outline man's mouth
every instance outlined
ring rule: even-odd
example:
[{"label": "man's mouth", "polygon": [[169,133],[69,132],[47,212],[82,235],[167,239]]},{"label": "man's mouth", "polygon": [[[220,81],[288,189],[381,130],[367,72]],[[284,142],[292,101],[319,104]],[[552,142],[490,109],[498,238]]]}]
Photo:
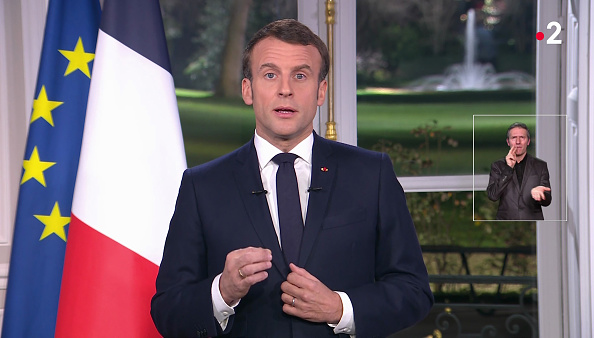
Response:
[{"label": "man's mouth", "polygon": [[291,114],[296,112],[297,111],[289,107],[280,107],[275,109],[274,108],[275,112],[282,114]]}]

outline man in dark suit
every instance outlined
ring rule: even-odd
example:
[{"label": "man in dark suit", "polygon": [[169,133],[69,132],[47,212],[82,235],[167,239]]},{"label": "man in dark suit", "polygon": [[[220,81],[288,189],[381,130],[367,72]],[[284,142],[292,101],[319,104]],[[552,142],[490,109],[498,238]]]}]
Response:
[{"label": "man in dark suit", "polygon": [[507,138],[507,143],[510,149],[506,157],[497,161],[492,164],[487,192],[489,198],[493,201],[499,201],[497,220],[543,220],[542,206],[548,206],[551,202],[551,193],[547,163],[527,153],[527,148],[530,143],[530,135],[528,127],[522,123],[517,122],[508,127]]},{"label": "man in dark suit", "polygon": [[[241,148],[216,160],[187,170],[183,176],[175,211],[171,221],[150,312],[158,329],[165,337],[206,336],[251,337],[383,337],[413,324],[426,316],[433,302],[423,258],[402,188],[396,179],[390,159],[386,155],[323,139],[313,132],[313,122],[318,106],[323,104],[327,88],[328,52],[323,42],[305,26],[294,20],[278,20],[261,29],[248,44],[244,53],[244,78],[242,82],[242,95],[246,104],[253,105],[256,121],[255,137]],[[288,194],[288,180],[295,186],[295,195]],[[280,157],[291,157],[289,161],[280,161]],[[288,217],[290,207],[296,210]]]}]

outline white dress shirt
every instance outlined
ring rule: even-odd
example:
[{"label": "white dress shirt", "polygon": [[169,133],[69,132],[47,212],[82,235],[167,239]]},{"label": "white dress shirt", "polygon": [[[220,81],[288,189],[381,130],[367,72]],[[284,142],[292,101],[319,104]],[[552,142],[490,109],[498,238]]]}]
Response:
[{"label": "white dress shirt", "polygon": [[[274,228],[278,239],[279,245],[281,245],[280,232],[277,203],[276,184],[276,174],[279,166],[271,160],[273,157],[283,152],[255,133],[254,142],[257,154],[263,187],[267,192],[266,196]],[[305,222],[307,211],[309,194],[308,190],[310,186],[311,180],[312,152],[314,139],[313,133],[289,152],[298,155],[294,165],[298,183],[302,215],[302,218]],[[211,289],[214,314],[220,325],[223,330],[226,328],[229,316],[235,313],[234,309],[239,303],[228,306],[223,299],[220,293],[219,287],[220,273],[214,280]],[[337,291],[342,300],[343,308],[343,313],[341,319],[337,325],[328,324],[333,327],[336,334],[342,333],[349,334],[354,338],[355,328],[353,308],[350,299],[346,293]]]}]

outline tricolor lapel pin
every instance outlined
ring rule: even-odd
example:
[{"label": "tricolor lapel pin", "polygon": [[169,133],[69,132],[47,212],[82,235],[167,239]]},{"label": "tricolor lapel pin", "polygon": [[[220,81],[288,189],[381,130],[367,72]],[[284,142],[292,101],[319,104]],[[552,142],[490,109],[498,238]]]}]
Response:
[{"label": "tricolor lapel pin", "polygon": [[323,172],[327,172],[328,170],[328,168],[326,167],[321,167],[321,171]]}]

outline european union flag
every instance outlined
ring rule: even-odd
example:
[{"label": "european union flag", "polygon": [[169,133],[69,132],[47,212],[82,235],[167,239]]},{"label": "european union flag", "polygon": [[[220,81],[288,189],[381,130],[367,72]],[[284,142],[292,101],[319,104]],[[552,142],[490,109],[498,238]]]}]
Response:
[{"label": "european union flag", "polygon": [[2,337],[54,337],[60,289],[72,199],[80,152],[90,80],[101,10],[99,0],[49,0],[41,58],[23,166],[14,233],[3,324]]}]

